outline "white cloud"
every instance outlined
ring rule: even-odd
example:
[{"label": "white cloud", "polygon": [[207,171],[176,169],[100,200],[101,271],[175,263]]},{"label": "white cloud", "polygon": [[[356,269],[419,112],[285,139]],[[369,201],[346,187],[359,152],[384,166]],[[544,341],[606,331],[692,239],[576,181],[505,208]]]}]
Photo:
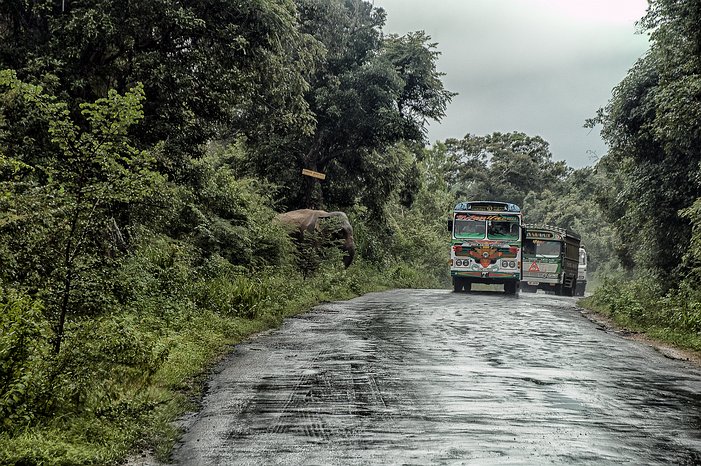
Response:
[{"label": "white cloud", "polygon": [[438,69],[448,74],[443,78],[447,88],[460,94],[453,101],[443,122],[430,127],[429,137],[432,141],[471,134],[486,134],[495,131],[522,131],[532,135],[540,135],[550,143],[554,158],[578,167],[592,163],[586,151],[594,151],[601,155],[606,151],[598,133],[581,127],[609,99],[612,88],[622,80],[628,70],[647,48],[647,36],[634,34],[634,22],[645,14],[646,0],[376,0],[374,4],[387,10],[388,21],[385,31],[399,34],[422,29],[432,36],[442,54]]}]

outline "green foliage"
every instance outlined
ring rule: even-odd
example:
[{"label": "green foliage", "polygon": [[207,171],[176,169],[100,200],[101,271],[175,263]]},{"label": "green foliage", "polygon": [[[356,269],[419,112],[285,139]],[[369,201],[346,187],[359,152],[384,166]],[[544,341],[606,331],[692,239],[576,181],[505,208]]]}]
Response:
[{"label": "green foliage", "polygon": [[268,305],[271,298],[271,292],[266,288],[267,283],[260,278],[256,277],[251,278],[243,275],[238,275],[233,277],[221,276],[213,279],[200,282],[195,288],[196,304],[200,308],[210,309],[223,316],[238,317],[252,319],[259,317]]},{"label": "green foliage", "polygon": [[540,193],[548,189],[555,190],[571,171],[564,162],[554,162],[547,143],[541,137],[515,133],[495,133],[485,136],[473,136],[468,134],[462,140],[448,139],[439,150],[444,151],[450,165],[449,178],[457,199],[495,199],[523,206],[525,197],[531,192]]},{"label": "green foliage", "polygon": [[1,278],[29,289],[39,289],[55,327],[54,351],[59,352],[67,316],[97,313],[110,302],[102,299],[101,292],[106,283],[104,275],[112,264],[112,259],[125,247],[113,214],[116,207],[141,201],[157,188],[161,178],[151,170],[152,160],[147,153],[134,148],[127,136],[128,129],[142,119],[143,89],[139,86],[122,96],[111,90],[107,97],[80,106],[83,119],[80,123],[73,121],[67,104],[43,92],[43,88],[20,82],[11,71],[1,71],[0,86],[4,100],[22,100],[34,108],[34,116],[47,134],[55,157],[24,160],[15,158],[23,154],[10,152],[7,158],[28,169],[0,181],[5,197],[1,200],[0,237],[7,246],[7,256],[0,258],[3,263],[12,265],[3,270]]},{"label": "green foliage", "polygon": [[167,140],[168,156],[158,161],[162,170],[180,175],[181,164],[213,136],[241,132],[266,133],[273,129],[309,132],[313,123],[302,95],[308,87],[306,76],[313,71],[321,49],[314,39],[300,30],[292,0],[252,0],[244,2],[229,0],[209,0],[187,4],[149,0],[125,5],[106,0],[56,3],[50,0],[8,0],[0,3],[0,66],[15,69],[26,82],[46,84],[50,92],[69,102],[69,109],[74,112],[79,104],[106,97],[111,88],[123,95],[138,82],[142,82],[148,99],[144,124],[132,131],[142,149]]},{"label": "green foliage", "polygon": [[[306,99],[316,120],[314,132],[308,135],[290,134],[277,138],[251,139],[254,149],[253,170],[282,187],[286,208],[314,207],[323,208],[326,204],[345,210],[357,203],[370,208],[377,217],[382,215],[381,205],[387,197],[394,175],[402,171],[401,163],[390,149],[396,143],[409,140],[423,143],[426,119],[440,119],[453,95],[444,89],[436,69],[437,51],[425,33],[414,33],[401,37],[396,36],[382,37],[381,30],[385,20],[384,11],[363,0],[297,0],[303,31],[315,36],[325,47],[326,55],[311,79]],[[327,177],[323,183],[298,175],[303,167],[325,173]]]},{"label": "green foliage", "polygon": [[0,296],[0,417],[2,421],[0,432],[9,431],[31,424],[39,414],[46,409],[49,399],[47,376],[50,362],[49,347],[50,328],[43,316],[40,304],[25,297],[19,298],[11,294]]},{"label": "green foliage", "polygon": [[205,255],[218,254],[232,264],[246,267],[261,268],[280,265],[290,248],[289,242],[284,239],[285,231],[272,222],[275,215],[273,197],[275,190],[271,185],[253,178],[238,176],[235,166],[244,149],[240,143],[225,147],[212,148],[203,159],[193,161],[190,171],[192,188],[185,190],[178,200],[178,212],[168,229],[177,238],[191,240]]},{"label": "green foliage", "polygon": [[602,134],[610,146],[610,151],[599,163],[613,181],[608,197],[601,202],[605,214],[613,225],[623,246],[619,251],[622,263],[630,269],[636,268],[640,274],[653,275],[670,288],[677,286],[687,273],[681,263],[689,248],[692,232],[688,220],[677,213],[689,207],[701,196],[701,181],[697,174],[701,160],[701,100],[698,93],[701,88],[701,45],[697,25],[701,15],[697,2],[688,0],[680,1],[656,0],[650,2],[648,13],[640,25],[651,32],[651,47],[616,88],[609,103],[590,124],[602,123]]},{"label": "green foliage", "polygon": [[655,313],[651,312],[650,305],[654,303],[660,290],[658,282],[651,280],[644,280],[625,282],[605,278],[597,289],[592,299],[595,306],[604,308],[613,316],[629,326],[638,326],[651,323]]},{"label": "green foliage", "polygon": [[678,289],[665,292],[659,281],[651,278],[626,281],[605,278],[592,296],[584,300],[584,304],[608,315],[616,322],[626,328],[645,333],[653,337],[676,344],[682,347],[701,351],[701,294],[695,284],[685,283]]},{"label": "green foliage", "polygon": [[689,207],[681,211],[680,214],[685,219],[689,220],[692,226],[692,234],[689,248],[684,258],[684,263],[689,273],[685,280],[698,283],[698,279],[701,278],[701,198],[699,198]]},{"label": "green foliage", "polygon": [[80,416],[86,413],[93,413],[99,417],[107,417],[117,414],[135,401],[131,397],[147,386],[154,373],[167,357],[167,350],[157,345],[152,335],[140,328],[138,320],[133,316],[127,314],[87,320],[71,324],[65,345],[55,364],[53,378],[54,396],[59,403],[55,410],[62,415],[71,414]]}]

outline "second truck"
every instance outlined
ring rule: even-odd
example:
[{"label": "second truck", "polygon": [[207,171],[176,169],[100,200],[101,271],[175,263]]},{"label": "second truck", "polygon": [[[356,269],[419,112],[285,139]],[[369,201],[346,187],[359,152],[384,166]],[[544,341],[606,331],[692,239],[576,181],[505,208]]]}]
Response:
[{"label": "second truck", "polygon": [[535,292],[539,289],[559,295],[574,296],[577,292],[578,269],[581,237],[570,230],[548,225],[524,224],[525,232],[523,244],[522,259],[521,292]]}]

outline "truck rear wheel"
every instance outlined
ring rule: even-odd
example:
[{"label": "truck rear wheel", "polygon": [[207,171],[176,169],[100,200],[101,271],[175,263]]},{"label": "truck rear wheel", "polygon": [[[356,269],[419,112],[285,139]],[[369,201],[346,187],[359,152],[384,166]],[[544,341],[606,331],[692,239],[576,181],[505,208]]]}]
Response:
[{"label": "truck rear wheel", "polygon": [[515,295],[517,291],[517,283],[514,281],[504,282],[504,292],[507,294],[511,295]]},{"label": "truck rear wheel", "polygon": [[527,283],[523,282],[522,281],[521,287],[521,291],[531,293],[535,293],[537,292],[537,288],[536,286],[528,285]]}]

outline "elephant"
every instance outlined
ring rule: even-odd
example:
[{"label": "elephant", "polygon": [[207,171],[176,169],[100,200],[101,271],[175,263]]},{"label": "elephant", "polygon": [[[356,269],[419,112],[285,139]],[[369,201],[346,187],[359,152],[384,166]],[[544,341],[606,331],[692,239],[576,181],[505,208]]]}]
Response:
[{"label": "elephant", "polygon": [[324,219],[336,219],[340,228],[332,233],[331,239],[336,240],[343,240],[343,244],[340,247],[344,254],[343,261],[344,265],[347,269],[353,261],[356,249],[353,234],[353,229],[346,214],[340,211],[328,212],[323,210],[303,209],[277,214],[276,218],[280,223],[294,229],[298,238],[303,240],[305,232],[322,231],[322,226]]}]

